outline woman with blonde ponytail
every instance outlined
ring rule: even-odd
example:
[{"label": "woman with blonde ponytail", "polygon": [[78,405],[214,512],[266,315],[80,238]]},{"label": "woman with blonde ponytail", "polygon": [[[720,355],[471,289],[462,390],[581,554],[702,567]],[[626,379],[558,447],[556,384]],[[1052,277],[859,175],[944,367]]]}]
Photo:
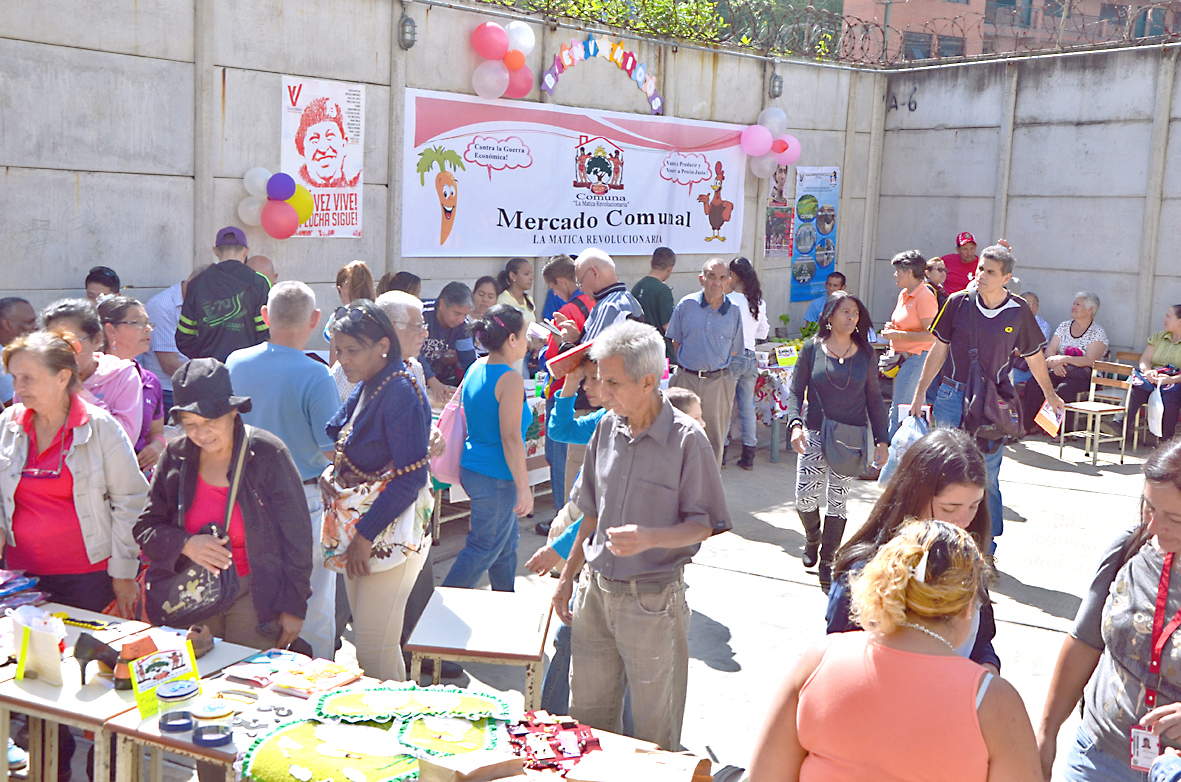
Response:
[{"label": "woman with blonde ponytail", "polygon": [[867,780],[956,780],[960,782],[1041,781],[1036,741],[1022,700],[1012,685],[954,651],[971,632],[972,618],[992,571],[970,534],[952,524],[934,520],[908,523],[851,580],[853,617],[866,631],[834,634],[805,654],[788,675],[775,699],[756,746],[750,776],[751,782]]}]

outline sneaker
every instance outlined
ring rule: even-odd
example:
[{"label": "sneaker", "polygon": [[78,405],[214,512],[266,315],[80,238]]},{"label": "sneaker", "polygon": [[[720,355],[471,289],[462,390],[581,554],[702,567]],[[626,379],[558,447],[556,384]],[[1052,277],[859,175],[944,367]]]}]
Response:
[{"label": "sneaker", "polygon": [[16,745],[13,739],[9,738],[7,751],[8,763],[10,770],[19,769],[26,767],[28,763],[28,753]]}]

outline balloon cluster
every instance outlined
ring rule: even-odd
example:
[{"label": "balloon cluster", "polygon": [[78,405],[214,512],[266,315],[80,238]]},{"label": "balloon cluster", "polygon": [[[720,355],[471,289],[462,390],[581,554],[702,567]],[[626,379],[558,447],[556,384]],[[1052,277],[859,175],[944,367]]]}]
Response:
[{"label": "balloon cluster", "polygon": [[791,165],[797,161],[801,153],[800,143],[795,137],[786,134],[788,120],[785,112],[776,107],[767,107],[760,113],[757,123],[744,129],[741,135],[740,147],[750,156],[749,164],[752,173],[757,177],[765,179],[773,175],[777,167]]},{"label": "balloon cluster", "polygon": [[479,25],[472,34],[472,45],[476,52],[488,61],[477,66],[472,76],[472,84],[476,94],[483,98],[494,99],[504,96],[511,98],[524,98],[532,91],[534,80],[533,74],[526,64],[526,57],[534,48],[536,41],[534,32],[528,24],[520,21],[512,21],[506,27],[490,22]]},{"label": "balloon cluster", "polygon": [[251,226],[262,226],[268,235],[277,239],[284,239],[293,235],[312,215],[314,208],[312,196],[306,188],[297,184],[291,176],[285,173],[272,174],[262,166],[249,169],[244,178],[244,185],[250,196],[240,201],[238,213],[243,222]]}]

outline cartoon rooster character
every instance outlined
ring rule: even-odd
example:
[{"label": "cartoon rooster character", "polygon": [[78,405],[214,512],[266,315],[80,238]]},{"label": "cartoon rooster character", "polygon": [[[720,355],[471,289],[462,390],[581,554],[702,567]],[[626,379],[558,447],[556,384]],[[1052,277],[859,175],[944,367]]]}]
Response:
[{"label": "cartoon rooster character", "polygon": [[733,207],[732,203],[721,198],[720,193],[725,177],[720,159],[715,166],[715,179],[711,186],[713,193],[712,199],[706,194],[699,195],[697,199],[704,207],[705,212],[713,232],[712,236],[706,237],[706,241],[719,240],[724,242],[726,237],[719,235],[723,225],[730,220]]},{"label": "cartoon rooster character", "polygon": [[460,157],[456,152],[442,147],[427,148],[420,153],[416,171],[420,176],[420,184],[425,186],[425,176],[437,163],[439,171],[435,179],[435,185],[441,209],[441,222],[440,245],[444,244],[448,238],[454,225],[457,196],[457,184],[454,174],[445,170],[448,164],[454,170],[466,170]]}]

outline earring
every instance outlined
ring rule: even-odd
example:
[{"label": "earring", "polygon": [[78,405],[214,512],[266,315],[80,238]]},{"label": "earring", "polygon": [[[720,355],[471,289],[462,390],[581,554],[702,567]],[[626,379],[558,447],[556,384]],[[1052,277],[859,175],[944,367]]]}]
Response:
[{"label": "earring", "polygon": [[382,356],[383,358],[387,358],[388,356],[388,354],[387,353],[383,353]]}]

